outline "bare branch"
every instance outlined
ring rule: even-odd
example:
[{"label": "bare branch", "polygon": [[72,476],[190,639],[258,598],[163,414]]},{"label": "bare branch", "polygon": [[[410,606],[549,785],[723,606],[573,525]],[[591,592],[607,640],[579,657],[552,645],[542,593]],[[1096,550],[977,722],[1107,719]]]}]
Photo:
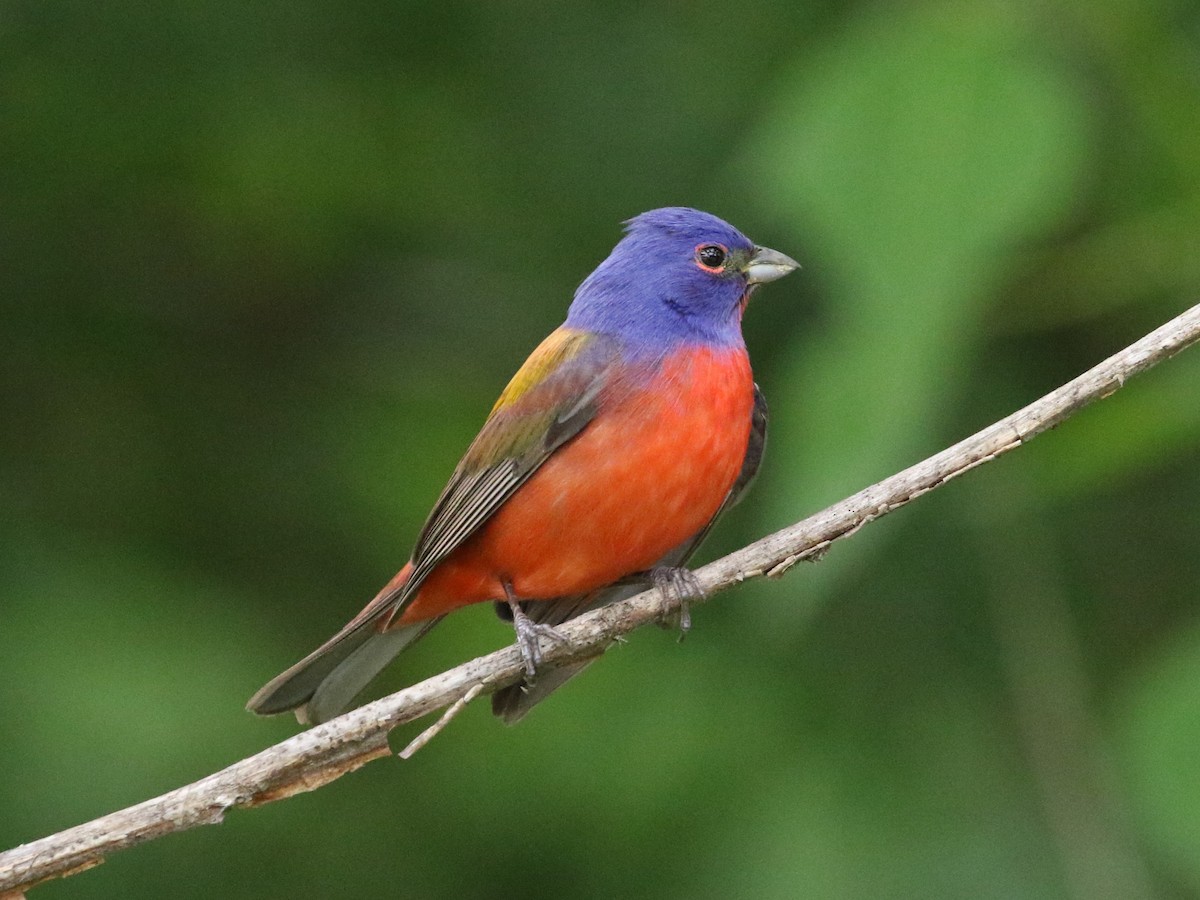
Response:
[{"label": "bare branch", "polygon": [[[387,735],[394,727],[449,706],[443,718],[412,742],[405,752],[415,752],[475,696],[515,683],[522,677],[523,664],[516,647],[510,647],[466,663],[302,733],[183,788],[0,854],[0,898],[14,897],[37,883],[98,865],[107,854],[198,825],[219,823],[229,808],[257,806],[321,786],[377,758],[390,755]],[[1061,422],[1092,401],[1109,396],[1133,376],[1170,357],[1200,339],[1199,304],[1071,382],[965,440],[810,517],[697,570],[696,577],[707,595],[760,575],[780,576],[799,560],[818,558],[837,540],[952,479],[1019,446]],[[558,665],[595,656],[627,632],[670,615],[678,601],[651,590],[559,626],[570,643],[542,642],[544,665]]]}]

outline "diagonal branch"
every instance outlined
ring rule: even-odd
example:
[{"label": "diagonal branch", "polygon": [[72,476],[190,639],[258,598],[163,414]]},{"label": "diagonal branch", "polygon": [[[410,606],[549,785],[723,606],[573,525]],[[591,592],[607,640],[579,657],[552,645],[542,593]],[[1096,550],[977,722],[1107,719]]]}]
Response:
[{"label": "diagonal branch", "polygon": [[[391,754],[387,734],[397,726],[448,706],[452,709],[410,748],[413,752],[446,724],[472,697],[519,681],[524,668],[516,647],[510,647],[466,663],[302,733],[180,789],[0,854],[0,900],[38,883],[98,865],[107,854],[198,825],[219,823],[229,808],[257,806],[319,787],[374,759]],[[1199,304],[1067,384],[961,442],[818,513],[697,570],[696,576],[707,595],[754,577],[781,575],[799,560],[819,557],[833,542],[948,481],[1019,446],[1060,423],[1092,401],[1112,395],[1129,378],[1174,355],[1200,339]],[[542,650],[545,665],[559,665],[597,655],[618,638],[647,623],[660,622],[678,603],[651,590],[559,626],[571,645],[545,641]]]}]

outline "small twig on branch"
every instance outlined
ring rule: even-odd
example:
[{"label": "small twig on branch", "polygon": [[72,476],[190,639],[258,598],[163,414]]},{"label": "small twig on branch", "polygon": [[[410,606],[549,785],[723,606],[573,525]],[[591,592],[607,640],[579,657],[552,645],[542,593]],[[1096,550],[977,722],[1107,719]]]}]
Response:
[{"label": "small twig on branch", "polygon": [[[45,880],[71,874],[98,864],[108,854],[194,825],[219,823],[229,808],[256,806],[319,787],[379,757],[390,755],[388,733],[397,726],[448,706],[449,711],[405,750],[414,753],[475,696],[518,682],[524,670],[518,649],[510,647],[466,663],[302,733],[183,788],[0,854],[0,900]],[[965,440],[810,517],[701,568],[694,574],[707,595],[760,575],[780,576],[799,560],[818,558],[837,540],[952,479],[1015,448],[1056,425],[1092,401],[1110,395],[1124,385],[1127,379],[1170,357],[1200,339],[1199,304],[1071,382]],[[673,613],[679,602],[651,590],[557,626],[570,643],[544,642],[542,649],[544,664],[552,666],[592,657],[628,632]]]},{"label": "small twig on branch", "polygon": [[478,682],[446,709],[437,721],[422,732],[397,754],[401,759],[408,759],[421,749],[447,725],[463,708],[483,691],[484,684]]}]

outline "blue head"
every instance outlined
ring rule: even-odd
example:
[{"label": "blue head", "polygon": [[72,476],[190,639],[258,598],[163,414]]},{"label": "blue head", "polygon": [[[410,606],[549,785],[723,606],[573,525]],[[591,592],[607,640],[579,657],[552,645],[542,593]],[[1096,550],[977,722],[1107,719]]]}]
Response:
[{"label": "blue head", "polygon": [[710,214],[686,207],[667,207],[646,212],[626,222],[626,234],[612,252],[578,288],[566,322],[567,326],[616,335],[635,345],[660,348],[683,342],[727,347],[742,346],[741,313],[755,285],[781,277],[798,267],[793,260],[775,251],[757,246],[731,225]]}]

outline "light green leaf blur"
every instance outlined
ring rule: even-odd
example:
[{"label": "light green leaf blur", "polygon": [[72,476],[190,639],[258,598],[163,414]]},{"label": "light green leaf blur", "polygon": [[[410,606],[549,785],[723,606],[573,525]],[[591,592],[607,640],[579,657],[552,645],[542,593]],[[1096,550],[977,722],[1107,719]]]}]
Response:
[{"label": "light green leaf blur", "polygon": [[1140,669],[1132,674],[1129,685],[1114,705],[1114,716],[1126,759],[1126,771],[1137,799],[1135,814],[1156,844],[1162,847],[1171,867],[1190,891],[1200,890],[1200,821],[1195,814],[1200,802],[1200,759],[1195,751],[1200,741],[1200,722],[1195,711],[1195,697],[1200,687],[1200,633],[1193,627],[1143,661]]}]

